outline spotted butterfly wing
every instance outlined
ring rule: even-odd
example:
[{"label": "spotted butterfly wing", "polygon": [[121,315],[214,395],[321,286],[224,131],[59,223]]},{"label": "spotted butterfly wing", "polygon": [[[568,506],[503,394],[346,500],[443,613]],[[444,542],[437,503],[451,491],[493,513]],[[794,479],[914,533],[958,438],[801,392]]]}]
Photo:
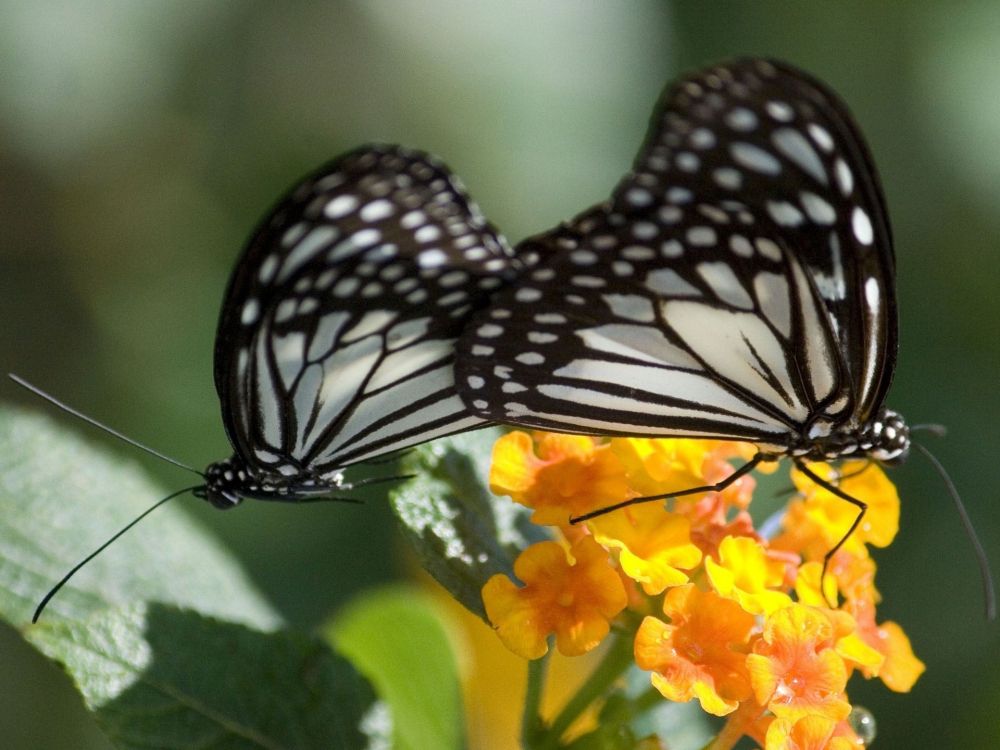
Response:
[{"label": "spotted butterfly wing", "polygon": [[879,182],[866,148],[844,105],[828,89],[796,69],[763,60],[743,60],[690,75],[667,90],[632,172],[623,179],[609,200],[556,229],[523,242],[518,252],[536,252],[543,261],[473,317],[459,343],[458,385],[471,411],[481,418],[572,432],[713,437],[755,441],[771,453],[841,455],[856,449],[872,453],[871,427],[883,428],[879,411],[893,373],[896,341],[892,246]]},{"label": "spotted butterfly wing", "polygon": [[516,265],[506,241],[496,233],[448,170],[432,157],[396,147],[366,147],[343,156],[300,183],[258,227],[236,267],[223,303],[215,352],[215,378],[225,426],[236,456],[208,468],[208,493],[222,505],[244,496],[299,495],[328,490],[341,467],[434,438],[483,425],[484,420],[467,412],[453,387],[454,344],[465,319]]}]

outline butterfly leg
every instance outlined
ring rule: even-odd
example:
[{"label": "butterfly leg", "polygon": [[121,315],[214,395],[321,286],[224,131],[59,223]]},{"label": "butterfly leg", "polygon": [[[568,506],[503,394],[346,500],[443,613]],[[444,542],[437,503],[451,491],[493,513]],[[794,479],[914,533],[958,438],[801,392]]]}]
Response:
[{"label": "butterfly leg", "polygon": [[574,524],[584,521],[630,506],[638,504],[709,492],[721,492],[743,476],[749,473],[761,463],[770,460],[775,460],[773,456],[758,452],[754,457],[727,477],[716,484],[701,486],[659,495],[632,498],[622,502],[604,507],[570,519],[570,523]]},{"label": "butterfly leg", "polygon": [[[847,531],[839,540],[824,556],[821,578],[821,588],[831,559],[842,547],[860,524],[868,508],[866,503],[848,494],[835,485],[824,479],[808,468],[806,464],[799,460],[795,460],[796,467],[811,480],[821,487],[858,508],[858,514]],[[835,608],[836,603],[829,603]]]}]

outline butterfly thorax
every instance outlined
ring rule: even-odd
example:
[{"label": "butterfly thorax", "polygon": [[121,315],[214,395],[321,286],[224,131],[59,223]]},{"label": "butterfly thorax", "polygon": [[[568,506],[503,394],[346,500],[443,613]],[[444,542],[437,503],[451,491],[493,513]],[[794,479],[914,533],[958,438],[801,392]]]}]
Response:
[{"label": "butterfly thorax", "polygon": [[807,460],[824,461],[855,457],[867,458],[884,463],[896,463],[904,460],[908,453],[910,442],[909,430],[902,416],[896,412],[883,407],[874,418],[859,426],[851,425],[837,425],[821,420],[814,421],[806,433],[800,436],[798,442],[790,446],[787,451],[789,455]]},{"label": "butterfly thorax", "polygon": [[227,459],[210,464],[204,472],[205,486],[195,491],[195,495],[207,500],[216,508],[227,509],[234,507],[247,498],[265,500],[293,502],[305,498],[328,494],[341,486],[339,471],[329,479],[317,478],[299,471],[285,473],[253,470],[239,457],[235,455]]}]

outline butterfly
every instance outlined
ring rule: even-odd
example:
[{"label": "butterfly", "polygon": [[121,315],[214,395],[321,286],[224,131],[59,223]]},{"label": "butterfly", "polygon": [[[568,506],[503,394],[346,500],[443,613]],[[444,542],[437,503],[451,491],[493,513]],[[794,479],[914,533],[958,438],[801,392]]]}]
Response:
[{"label": "butterfly", "polygon": [[368,146],[344,155],[301,182],[259,225],[236,265],[223,302],[215,345],[215,382],[234,455],[205,469],[205,485],[195,492],[219,507],[231,507],[245,498],[295,501],[328,494],[342,485],[342,468],[438,437],[482,426],[486,421],[467,412],[454,387],[455,344],[466,317],[486,302],[489,293],[518,271],[519,263],[504,238],[489,225],[458,179],[435,157],[395,146]]},{"label": "butterfly", "polygon": [[[457,379],[459,391],[471,413],[485,420],[572,433],[626,436],[691,437],[753,442],[758,454],[720,484],[662,497],[721,489],[763,462],[789,456],[809,478],[858,507],[857,518],[837,549],[860,522],[867,506],[812,471],[806,462],[862,457],[887,464],[904,459],[911,445],[905,419],[884,406],[896,363],[897,328],[892,237],[879,177],[860,132],[844,104],[828,87],[789,65],[762,59],[743,59],[690,74],[666,89],[632,169],[619,183],[609,199],[552,230],[523,241],[516,250],[540,259],[515,284],[503,287],[472,317],[458,342]],[[577,520],[652,498],[640,498],[609,506]]]},{"label": "butterfly", "polygon": [[487,421],[467,411],[454,384],[455,343],[469,315],[487,302],[489,294],[512,279],[523,264],[466,194],[461,182],[435,157],[396,146],[362,147],[340,157],[297,184],[259,224],[235,266],[224,297],[216,336],[214,375],[225,429],[235,453],[200,472],[126,437],[75,410],[14,375],[13,380],[65,410],[150,453],[201,476],[204,484],[177,491],[148,509],[71,570],[40,602],[32,621],[75,572],[154,509],[187,491],[225,510],[250,499],[291,502],[324,500],[355,485],[344,482],[342,469],[439,437],[487,425]]}]

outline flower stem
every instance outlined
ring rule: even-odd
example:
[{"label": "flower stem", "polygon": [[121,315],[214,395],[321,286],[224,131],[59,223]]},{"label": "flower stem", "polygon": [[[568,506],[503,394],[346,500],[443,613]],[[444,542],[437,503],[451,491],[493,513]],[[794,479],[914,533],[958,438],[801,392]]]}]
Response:
[{"label": "flower stem", "polygon": [[602,660],[577,692],[564,707],[544,733],[537,737],[537,742],[531,746],[538,750],[550,750],[560,747],[560,738],[587,707],[606,693],[610,685],[614,683],[632,663],[632,642],[630,638],[615,636]]},{"label": "flower stem", "polygon": [[547,653],[543,658],[528,661],[528,667],[525,698],[522,716],[522,746],[531,747],[535,738],[542,736],[544,731],[541,713],[541,700],[549,658]]}]

